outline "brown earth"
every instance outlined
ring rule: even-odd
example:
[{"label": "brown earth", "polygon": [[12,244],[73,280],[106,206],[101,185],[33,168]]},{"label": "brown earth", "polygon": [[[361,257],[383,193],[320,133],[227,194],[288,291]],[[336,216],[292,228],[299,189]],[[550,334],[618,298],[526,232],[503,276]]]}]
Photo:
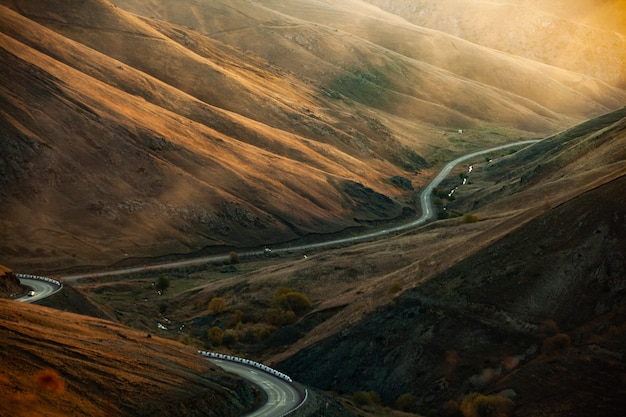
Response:
[{"label": "brown earth", "polygon": [[0,264],[0,298],[9,298],[14,296],[17,294],[21,294],[25,292],[24,287],[21,286],[19,279],[15,275],[12,270]]},{"label": "brown earth", "polygon": [[[229,352],[240,352],[271,364],[310,385],[350,397],[358,391],[377,391],[386,406],[393,406],[400,395],[409,394],[416,400],[413,412],[442,414],[472,391],[512,397],[518,415],[536,416],[542,406],[556,415],[588,415],[596,410],[609,417],[623,405],[619,381],[623,381],[624,293],[625,250],[624,205],[626,109],[621,109],[573,128],[512,154],[492,155],[490,164],[482,157],[474,162],[468,185],[458,188],[456,200],[448,202],[450,212],[475,213],[480,221],[466,224],[462,216],[438,222],[386,239],[343,248],[282,255],[259,259],[247,259],[228,267],[213,265],[174,272],[162,271],[171,278],[172,286],[160,297],[149,284],[155,280],[154,274],[107,282],[96,278],[80,286],[98,301],[112,307],[121,319],[138,328],[150,330],[151,320],[167,318],[174,330],[183,325],[192,342],[203,348],[211,346],[207,331],[216,326],[230,332],[236,340],[219,348]],[[274,307],[273,296],[283,286],[307,295],[313,306],[293,324],[269,324],[267,313]],[[225,299],[227,308],[218,314],[206,308],[213,296]],[[147,303],[135,306],[133,299],[145,299]],[[451,187],[458,185],[459,177],[450,178]]]},{"label": "brown earth", "polygon": [[0,345],[3,352],[2,374],[0,384],[3,400],[0,404],[0,414],[8,416],[44,415],[49,416],[194,416],[237,416],[252,408],[259,397],[258,391],[233,375],[226,374],[198,355],[196,351],[179,343],[125,327],[115,323],[28,304],[0,300]]},{"label": "brown earth", "polygon": [[[216,401],[216,415],[238,415],[254,405],[256,390],[217,371],[195,355],[195,348],[215,347],[273,364],[305,383],[341,393],[349,408],[358,403],[355,391],[375,391],[387,407],[407,393],[410,413],[459,415],[459,403],[472,390],[512,399],[517,415],[617,415],[623,407],[624,358],[624,181],[626,170],[624,110],[603,114],[624,104],[626,93],[609,79],[522,59],[414,24],[362,2],[190,2],[187,8],[171,2],[117,1],[118,8],[105,1],[30,2],[5,0],[0,7],[2,85],[0,99],[0,223],[3,233],[0,256],[11,268],[48,271],[77,266],[96,269],[121,261],[139,263],[150,257],[244,248],[343,231],[395,219],[415,208],[415,193],[451,156],[519,138],[553,136],[524,150],[473,161],[476,168],[453,201],[440,202],[453,217],[386,239],[347,247],[242,260],[241,264],[204,266],[121,278],[89,280],[44,302],[56,308],[113,320],[135,328],[33,306],[0,301],[1,344],[11,359],[1,380],[3,415],[51,410],[50,415],[141,415],[207,412],[207,401]],[[283,286],[307,296],[313,305],[297,316],[276,317],[275,293]],[[233,340],[224,346],[209,340],[209,328],[232,330]],[[168,319],[168,329],[160,335],[194,345],[194,349],[155,336],[157,321]],[[152,285],[161,274],[169,274],[172,286],[159,296]],[[211,298],[224,297],[227,308],[218,313],[207,310]],[[375,404],[357,414],[401,415]],[[560,133],[554,133],[600,113],[604,116]],[[444,185],[458,186],[459,176]],[[581,26],[565,24],[575,34]]]},{"label": "brown earth", "polygon": [[[435,172],[428,168],[461,153],[518,138],[543,136],[619,106],[626,100],[626,93],[599,79],[499,53],[454,37],[416,26],[363,2],[337,3],[231,2],[190,2],[186,8],[171,2],[119,1],[117,7],[103,0],[32,2],[4,0],[0,17],[2,32],[2,98],[0,179],[1,221],[5,236],[0,253],[15,269],[46,270],[89,265],[96,268],[133,258],[137,264],[154,256],[219,251],[284,242],[312,235],[338,232],[396,218],[415,208],[410,187],[397,187],[391,179],[401,178],[417,191]],[[366,199],[352,197],[343,185],[351,182],[366,191]],[[379,201],[391,199],[389,210],[380,210]]]}]

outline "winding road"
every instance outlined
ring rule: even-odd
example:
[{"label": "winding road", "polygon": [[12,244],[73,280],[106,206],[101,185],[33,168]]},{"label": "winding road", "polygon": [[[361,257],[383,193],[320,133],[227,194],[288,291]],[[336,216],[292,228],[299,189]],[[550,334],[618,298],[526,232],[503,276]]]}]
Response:
[{"label": "winding road", "polygon": [[301,393],[295,389],[293,385],[277,377],[252,367],[230,361],[212,358],[211,361],[223,369],[230,372],[235,373],[259,386],[266,394],[266,402],[258,409],[244,417],[272,417],[283,416],[293,411],[294,407],[302,403],[303,399]]},{"label": "winding road", "polygon": [[55,293],[63,287],[47,281],[31,278],[27,278],[19,277],[20,283],[33,289],[36,295],[30,296],[25,296],[15,299],[15,301],[26,302],[30,303],[47,297]]},{"label": "winding road", "polygon": [[[482,155],[513,147],[529,145],[540,141],[538,140],[528,140],[511,143],[480,151],[475,152],[459,157],[445,165],[434,179],[423,189],[420,195],[421,214],[418,218],[403,224],[374,232],[366,233],[357,236],[331,240],[318,243],[276,248],[272,252],[283,252],[300,251],[355,243],[414,228],[425,223],[434,217],[434,211],[432,207],[432,192],[450,173],[455,166],[463,162]],[[267,394],[267,399],[264,405],[245,417],[286,416],[303,402],[302,394],[290,383],[271,374],[247,365],[226,360],[210,358],[214,363],[227,371],[235,373],[249,380],[260,387]],[[64,281],[76,282],[80,278],[110,276],[188,266],[220,261],[228,259],[229,255],[216,255],[159,264],[67,276],[63,277]],[[61,287],[45,281],[19,277],[22,283],[34,289],[35,295],[31,297],[22,297],[17,301],[31,302],[44,298],[59,290]],[[263,255],[264,251],[260,250],[240,254],[240,256],[254,256]]]},{"label": "winding road", "polygon": [[[432,181],[421,191],[420,198],[421,214],[418,218],[403,224],[385,229],[362,234],[361,235],[295,246],[275,247],[272,252],[283,252],[302,251],[355,243],[414,228],[426,223],[434,217],[434,211],[432,207],[432,192],[450,173],[456,165],[479,156],[509,148],[530,145],[538,142],[541,140],[525,140],[502,145],[484,150],[474,152],[461,156],[446,164]],[[190,259],[136,267],[131,267],[112,270],[71,275],[63,277],[63,281],[74,282],[83,278],[89,278],[121,275],[149,271],[177,268],[223,261],[229,259],[229,255],[213,255]],[[240,253],[240,257],[253,256],[260,256],[264,254],[263,250]]]}]

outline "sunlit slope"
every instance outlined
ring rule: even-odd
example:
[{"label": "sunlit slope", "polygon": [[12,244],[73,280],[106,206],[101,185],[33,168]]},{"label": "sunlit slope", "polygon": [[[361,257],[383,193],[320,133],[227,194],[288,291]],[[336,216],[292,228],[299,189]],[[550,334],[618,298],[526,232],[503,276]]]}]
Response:
[{"label": "sunlit slope", "polygon": [[[233,113],[224,112],[168,86],[150,76],[67,39],[4,8],[2,15],[2,71],[4,79],[2,93],[3,185],[2,223],[6,238],[1,248],[6,256],[63,265],[76,262],[108,262],[126,256],[192,251],[211,245],[259,245],[276,239],[287,240],[306,233],[339,230],[353,223],[355,213],[340,192],[342,181],[350,180],[380,188],[391,194],[398,191],[384,181],[401,170],[383,161],[363,162],[332,146],[264,125]],[[400,214],[391,203],[386,217]],[[74,69],[59,60],[75,63]],[[149,103],[142,96],[147,96],[158,104]],[[133,88],[134,95],[122,90]],[[32,48],[16,37],[37,47]]]},{"label": "sunlit slope", "polygon": [[4,353],[0,383],[0,412],[3,416],[22,417],[37,415],[53,417],[91,416],[96,417],[137,416],[239,416],[254,407],[257,393],[254,388],[236,376],[224,372],[197,354],[196,350],[175,341],[153,337],[113,322],[73,314],[31,304],[0,300],[0,347]]},{"label": "sunlit slope", "polygon": [[417,25],[442,31],[478,44],[575,72],[588,75],[626,89],[626,2],[619,0],[598,1],[594,0],[508,0],[493,2],[474,0],[366,0],[370,3],[400,16]]},{"label": "sunlit slope", "polygon": [[196,29],[208,36],[250,51],[291,72],[324,81],[329,93],[337,92],[366,105],[408,118],[415,118],[439,125],[468,123],[477,119],[483,122],[502,123],[519,129],[535,131],[549,129],[560,123],[570,124],[615,108],[625,101],[624,91],[614,89],[601,80],[498,52],[446,34],[417,26],[399,17],[357,0],[342,2],[304,0],[287,2],[274,1],[252,2],[235,1],[225,2],[197,1],[182,10],[179,3],[132,0],[116,0],[116,4],[141,15],[152,16]]},{"label": "sunlit slope", "polygon": [[[250,247],[291,240],[306,235],[339,231],[373,221],[396,218],[414,209],[412,193],[428,180],[427,166],[458,153],[522,137],[547,135],[626,101],[626,93],[594,79],[499,53],[411,23],[363,2],[206,2],[118,1],[119,8],[104,0],[38,2],[1,0],[2,70],[1,122],[2,224],[8,235],[0,250],[15,262],[55,266],[91,263],[105,264],[129,257],[193,252],[208,247]],[[407,188],[393,186],[392,177],[403,177]],[[462,139],[447,133],[465,130]]]}]

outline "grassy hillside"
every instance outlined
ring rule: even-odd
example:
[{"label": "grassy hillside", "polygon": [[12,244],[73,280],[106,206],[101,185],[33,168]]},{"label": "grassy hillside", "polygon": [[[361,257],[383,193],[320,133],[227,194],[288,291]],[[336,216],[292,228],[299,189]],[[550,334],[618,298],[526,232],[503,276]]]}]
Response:
[{"label": "grassy hillside", "polygon": [[[623,273],[625,269],[624,190],[626,171],[623,155],[626,121],[623,109],[593,119],[529,147],[467,161],[475,169],[460,166],[445,185],[459,186],[461,174],[467,174],[468,182],[457,189],[456,199],[447,202],[452,217],[397,236],[347,247],[247,259],[233,266],[211,265],[166,272],[172,284],[164,296],[157,296],[149,284],[156,279],[153,273],[109,279],[93,278],[80,287],[131,325],[149,332],[154,318],[166,315],[175,327],[184,325],[192,344],[241,353],[269,362],[313,387],[337,392],[377,416],[388,411],[368,408],[364,392],[376,391],[384,405],[426,415],[459,415],[459,407],[468,393],[480,392],[490,404],[512,404],[518,416],[535,416],[544,408],[554,415],[589,415],[602,403],[602,415],[614,415],[622,404],[622,390],[618,382],[623,371],[624,303]],[[310,305],[284,303],[285,288],[310,300]],[[221,339],[210,336],[216,326],[223,331]],[[138,306],[133,300],[144,297],[150,302]]]},{"label": "grassy hillside", "polygon": [[444,32],[483,46],[557,67],[588,75],[622,88],[626,88],[626,39],[626,3],[622,0],[597,1],[589,0],[564,1],[560,0],[539,1],[535,0],[486,2],[482,1],[449,0],[439,1],[427,0],[405,1],[367,0],[372,4],[398,15],[417,25]]},{"label": "grassy hillside", "polygon": [[44,415],[49,416],[211,416],[238,416],[253,407],[259,395],[256,389],[234,376],[223,372],[201,357],[196,351],[179,343],[153,336],[110,322],[17,302],[0,299],[0,344],[5,354],[10,354],[10,360],[3,360],[0,388],[3,400],[0,404],[0,414],[10,416]]},{"label": "grassy hillside", "polygon": [[[15,0],[1,2],[2,71],[3,75],[0,128],[2,150],[0,154],[2,227],[6,234],[0,253],[14,267],[53,269],[90,265],[98,267],[121,261],[141,263],[148,257],[218,251],[291,241],[306,236],[341,232],[399,218],[415,211],[413,193],[429,180],[437,166],[454,155],[513,139],[542,136],[622,105],[626,93],[600,80],[500,53],[411,23],[358,0],[349,3],[217,2],[116,2],[117,7],[104,0],[31,2]],[[407,187],[396,187],[392,178],[402,178]]]},{"label": "grassy hillside", "polygon": [[[497,161],[493,169],[475,173],[477,179],[507,170],[507,175],[495,180],[503,190],[495,201],[477,208],[478,223],[448,220],[449,227],[464,238],[448,239],[441,252],[418,256],[409,264],[361,285],[362,301],[376,305],[370,313],[356,312],[355,299],[342,306],[342,313],[328,320],[345,323],[331,327],[326,322],[297,343],[303,348],[290,350],[296,353],[281,362],[281,368],[316,387],[351,392],[376,390],[387,404],[394,404],[401,397],[411,410],[438,415],[457,415],[472,402],[470,392],[482,393],[485,406],[508,415],[525,416],[547,415],[616,415],[623,407],[623,390],[625,319],[623,274],[626,269],[625,199],[626,171],[623,156],[626,121],[623,110],[594,120]],[[394,243],[405,251],[422,239],[396,238]],[[525,180],[523,166],[543,167],[530,182]],[[388,262],[392,253],[401,260],[400,253],[374,245]],[[315,332],[331,330],[331,337],[315,338]],[[394,285],[407,289],[397,296],[390,289]],[[313,360],[319,364],[314,370],[301,365]],[[542,165],[544,155],[551,163]]]}]

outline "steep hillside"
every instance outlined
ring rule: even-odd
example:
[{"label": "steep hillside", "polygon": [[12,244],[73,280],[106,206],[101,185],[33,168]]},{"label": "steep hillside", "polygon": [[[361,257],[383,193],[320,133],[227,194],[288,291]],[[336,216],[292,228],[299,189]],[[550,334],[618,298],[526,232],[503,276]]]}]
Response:
[{"label": "steep hillside", "polygon": [[147,335],[114,323],[13,301],[0,300],[0,346],[3,356],[0,390],[3,400],[0,404],[0,415],[17,417],[34,415],[63,416],[239,416],[252,408],[259,399],[257,390],[240,379],[217,368],[197,354],[196,350],[175,342]]},{"label": "steep hillside", "polygon": [[592,0],[539,0],[508,0],[495,2],[456,0],[366,0],[370,3],[400,16],[417,25],[445,32],[471,42],[501,51],[597,78],[619,87],[626,88],[626,4],[623,0],[596,1]]},{"label": "steep hillside", "polygon": [[17,294],[21,294],[25,292],[24,288],[20,285],[20,281],[15,275],[12,270],[0,264],[0,298],[9,298]]},{"label": "steep hillside", "polygon": [[547,138],[535,145],[500,159],[492,163],[478,162],[467,186],[457,189],[456,200],[448,204],[448,208],[466,212],[485,209],[485,216],[496,216],[503,211],[508,211],[506,207],[521,206],[530,202],[521,203],[528,198],[533,199],[532,203],[542,210],[557,205],[583,190],[588,190],[626,173],[626,107],[618,110],[590,120],[558,134]]},{"label": "steep hillside", "polygon": [[[0,245],[0,255],[14,267],[52,269],[91,265],[99,267],[121,261],[140,263],[152,256],[218,251],[290,241],[306,236],[342,232],[414,213],[414,194],[434,172],[428,168],[459,153],[521,137],[534,137],[558,131],[576,122],[620,106],[626,99],[626,93],[600,80],[499,53],[435,31],[421,28],[363,2],[238,2],[176,2],[118,1],[119,8],[104,0],[31,2],[20,0],[2,0],[0,20],[2,86],[0,99],[0,222],[5,238]],[[396,187],[398,177],[409,187]]]},{"label": "steep hillside", "polygon": [[[313,386],[350,392],[375,390],[391,405],[404,393],[415,411],[437,410],[442,415],[458,415],[463,398],[471,392],[497,395],[483,401],[514,407],[517,416],[556,415],[580,416],[593,415],[609,416],[621,413],[624,403],[623,377],[626,367],[624,360],[626,295],[623,276],[626,270],[626,210],[626,168],[622,154],[612,155],[624,151],[626,119],[613,114],[570,130],[569,141],[548,140],[537,145],[561,165],[552,175],[538,176],[526,189],[498,199],[499,210],[490,210],[491,203],[477,211],[480,219],[487,213],[498,213],[499,221],[487,218],[474,226],[457,224],[456,233],[466,235],[464,245],[450,241],[446,253],[453,257],[458,250],[474,253],[430,278],[421,259],[379,280],[389,286],[403,276],[409,289],[386,302],[380,291],[371,293],[369,300],[381,306],[360,316],[345,305],[344,312],[353,317],[353,324],[322,340],[308,345],[281,363],[280,367]],[[558,179],[557,172],[572,171],[572,166],[586,172],[568,183]],[[553,194],[548,196],[550,204],[542,203],[541,193],[551,187]],[[506,161],[511,166],[516,156],[520,162],[533,146]],[[610,156],[605,167],[595,167],[593,162]],[[442,262],[441,254],[433,253],[430,260]],[[313,368],[303,365],[312,361],[318,365]],[[480,230],[476,235],[465,228]],[[591,126],[602,127],[592,133]]]},{"label": "steep hillside", "polygon": [[[324,82],[326,91],[335,91],[369,107],[373,107],[406,119],[415,118],[441,126],[470,123],[473,119],[530,131],[545,131],[561,116],[582,120],[590,117],[590,112],[613,109],[623,103],[624,91],[612,88],[601,80],[518,58],[519,54],[505,55],[452,36],[418,26],[359,0],[341,2],[300,0],[296,1],[228,2],[226,19],[222,2],[199,1],[182,10],[173,3],[152,3],[141,0],[116,0],[115,4],[144,16],[152,16],[196,29],[206,35],[255,54],[296,74]],[[613,71],[621,71],[616,62],[605,65]]]},{"label": "steep hillside", "polygon": [[[353,137],[365,137],[355,130],[352,136],[333,129],[306,107],[307,98],[292,98],[298,114],[282,106],[279,117],[305,119],[296,125],[305,130],[318,132],[307,137],[271,127],[203,102],[152,77],[72,41],[5,9],[2,15],[4,68],[3,133],[3,227],[7,234],[2,251],[16,262],[45,263],[62,266],[78,262],[110,262],[126,256],[193,251],[212,245],[254,246],[278,239],[287,240],[312,232],[335,231],[356,224],[352,218],[375,219],[380,215],[363,211],[355,214],[352,199],[341,194],[347,183],[364,183],[393,196],[400,193],[385,181],[403,170],[367,149],[351,153],[361,154],[362,161],[341,150],[355,148]],[[246,79],[256,78],[260,89],[267,85],[264,76],[278,84],[295,82],[274,69],[252,67],[234,58],[232,65],[248,67]],[[390,139],[381,148],[406,169],[418,171],[425,162],[414,153],[401,153],[403,147]],[[383,218],[398,216],[402,210],[399,204],[390,203]],[[254,92],[254,100],[266,102],[269,92]],[[292,94],[305,94],[309,87],[304,86]],[[327,143],[326,134],[337,138]],[[190,53],[196,60],[204,59]]]}]

